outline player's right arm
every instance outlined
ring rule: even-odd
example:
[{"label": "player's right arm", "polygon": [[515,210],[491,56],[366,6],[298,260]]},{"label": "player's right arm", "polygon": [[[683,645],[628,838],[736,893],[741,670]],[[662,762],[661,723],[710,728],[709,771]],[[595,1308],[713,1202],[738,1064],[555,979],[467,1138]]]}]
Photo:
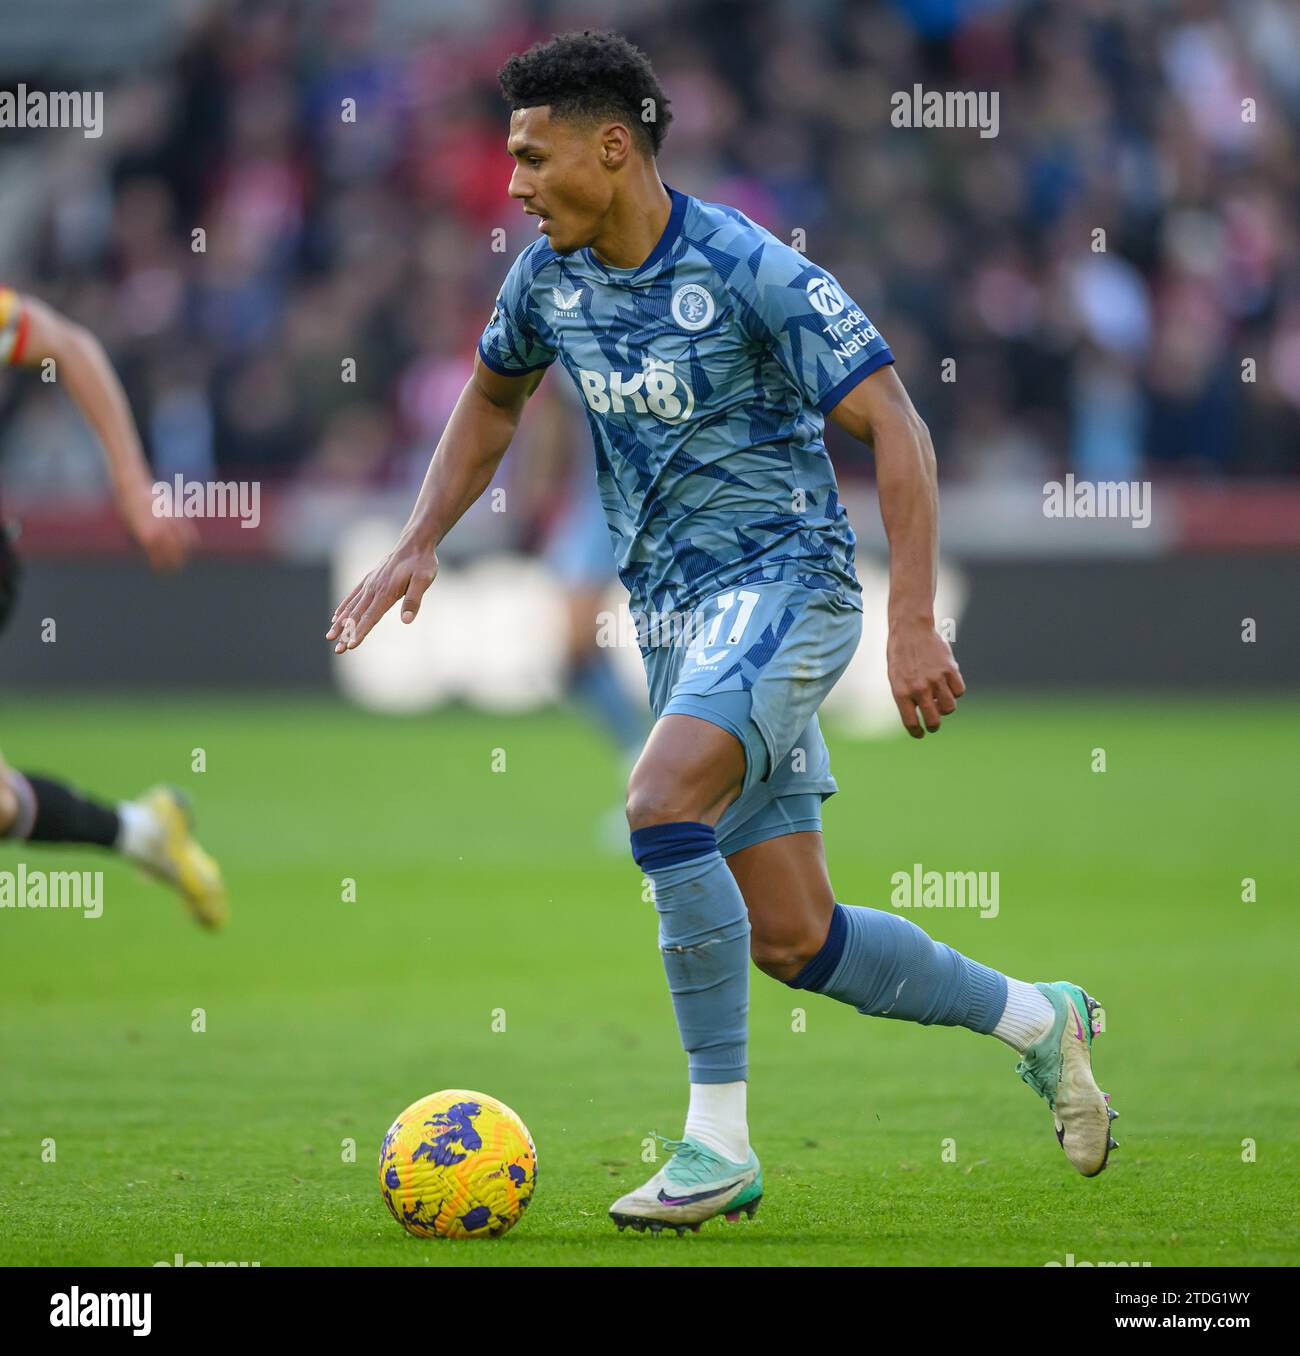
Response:
[{"label": "player's right arm", "polygon": [[516,431],[525,404],[545,373],[542,368],[514,377],[493,370],[476,355],[473,374],[461,394],[433,456],[415,506],[393,550],[337,606],[326,639],[335,641],[336,654],[356,648],[377,622],[400,598],[402,622],[413,622],[423,596],[438,572],[437,548],[444,536],[488,487]]}]

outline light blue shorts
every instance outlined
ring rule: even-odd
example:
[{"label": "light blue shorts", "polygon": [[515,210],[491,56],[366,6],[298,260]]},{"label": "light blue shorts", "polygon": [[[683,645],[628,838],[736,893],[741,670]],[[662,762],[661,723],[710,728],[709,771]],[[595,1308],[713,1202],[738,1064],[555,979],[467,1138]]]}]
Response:
[{"label": "light blue shorts", "polygon": [[702,603],[685,625],[658,637],[666,643],[642,646],[653,715],[684,714],[706,720],[732,733],[744,747],[746,766],[741,794],[722,816],[715,831],[724,857],[768,838],[821,828],[821,802],[838,789],[830,770],[829,753],[815,713],[855,653],[863,629],[860,596],[829,589],[811,589],[793,581],[736,586]]}]

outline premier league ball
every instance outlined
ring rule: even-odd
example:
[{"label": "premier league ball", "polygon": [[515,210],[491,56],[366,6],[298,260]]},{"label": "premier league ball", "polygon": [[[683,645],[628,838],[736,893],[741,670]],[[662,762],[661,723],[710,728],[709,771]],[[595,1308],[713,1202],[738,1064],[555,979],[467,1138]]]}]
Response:
[{"label": "premier league ball", "polygon": [[493,1097],[455,1088],[430,1095],[408,1107],[391,1126],[382,1143],[379,1166],[380,1190],[391,1214],[409,1232],[418,1237],[477,1238],[503,1235],[518,1221],[531,1198],[536,1182],[537,1156],[529,1131],[513,1110]]}]

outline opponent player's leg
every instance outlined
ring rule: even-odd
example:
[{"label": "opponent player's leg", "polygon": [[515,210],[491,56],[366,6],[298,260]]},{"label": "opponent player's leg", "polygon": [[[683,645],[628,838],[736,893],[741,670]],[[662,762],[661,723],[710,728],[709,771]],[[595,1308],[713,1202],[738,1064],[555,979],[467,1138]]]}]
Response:
[{"label": "opponent player's leg", "polygon": [[893,912],[838,904],[828,877],[821,833],[802,832],[766,839],[728,857],[751,917],[751,955],[761,970],[793,987],[826,994],[868,1015],[965,1028],[1000,1039],[1023,1056],[1016,1070],[1049,1103],[1061,1145],[1078,1171],[1090,1177],[1104,1168],[1110,1146],[1109,1123],[1113,1116],[1091,1073],[1094,1001],[1078,986],[1065,982],[1027,984],[993,970],[932,939],[919,926]]},{"label": "opponent player's leg", "polygon": [[565,594],[567,684],[575,697],[607,733],[631,766],[646,737],[646,722],[643,711],[628,693],[615,668],[610,651],[597,645],[597,619],[609,580],[613,578],[612,570],[608,578],[598,584],[584,581],[567,586]]},{"label": "opponent player's leg", "polygon": [[567,686],[580,703],[603,727],[627,757],[630,769],[648,734],[642,709],[630,696],[615,672],[609,651],[597,645],[597,616],[604,598],[616,576],[616,562],[598,489],[593,457],[589,451],[582,454],[583,473],[575,476],[571,500],[549,535],[542,558],[563,589],[565,602]]},{"label": "opponent player's leg", "polygon": [[748,1142],[745,1106],[749,947],[749,922],[737,883],[718,850],[714,826],[743,787],[746,754],[738,739],[720,726],[693,716],[671,713],[657,722],[630,778],[627,809],[634,858],[654,883],[660,946],[683,1047],[687,1051],[691,1094],[685,1131],[670,1162],[645,1185],[617,1200],[609,1212],[619,1227],[689,1229],[718,1214],[754,1213],[763,1188],[758,1162]]},{"label": "opponent player's leg", "polygon": [[[597,618],[612,571],[611,555],[611,573],[600,585],[581,583],[565,588],[566,636],[566,686],[571,697],[603,728],[618,750],[618,782],[625,786],[646,738],[647,723],[644,705],[633,701],[616,668],[611,650],[598,644]],[[611,778],[611,803],[596,823],[596,837],[603,850],[621,853],[627,849],[625,805],[612,799],[615,783]]]},{"label": "opponent player's leg", "polygon": [[[542,558],[563,589],[565,617],[565,687],[575,702],[601,726],[620,751],[620,781],[624,786],[648,735],[645,708],[630,695],[616,669],[610,649],[599,644],[598,613],[616,575],[616,562],[598,490],[593,457],[585,453],[585,474],[576,476],[572,499],[551,532]],[[624,851],[626,842],[626,825],[622,804],[612,806],[598,823],[598,839],[609,850]]]},{"label": "opponent player's leg", "polygon": [[114,808],[85,795],[58,780],[11,769],[0,757],[0,838],[45,844],[74,843],[113,849],[180,891],[195,919],[208,928],[220,927],[226,920],[227,910],[219,868],[193,838],[188,806],[178,792],[166,787],[155,788],[134,801],[122,801]]}]

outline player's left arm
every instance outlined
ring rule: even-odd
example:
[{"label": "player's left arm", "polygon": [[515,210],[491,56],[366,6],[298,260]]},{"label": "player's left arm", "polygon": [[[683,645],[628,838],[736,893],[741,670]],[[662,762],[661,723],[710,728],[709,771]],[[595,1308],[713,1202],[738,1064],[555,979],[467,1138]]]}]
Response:
[{"label": "player's left arm", "polygon": [[183,564],[194,537],[194,526],[185,519],[154,515],[153,480],[123,388],[100,342],[91,332],[31,295],[16,297],[15,331],[21,339],[10,347],[9,362],[24,367],[38,367],[52,358],[57,381],[64,386],[95,434],[105,456],[116,506],[124,523],[155,569],[174,569]]},{"label": "player's left arm", "polygon": [[966,688],[950,646],[936,631],[933,608],[938,556],[938,502],[936,458],[929,433],[891,363],[877,369],[853,387],[828,415],[838,426],[874,448],[880,508],[890,546],[890,580],[887,657],[891,689],[905,727],[915,739],[938,730],[943,716],[951,715]]}]

